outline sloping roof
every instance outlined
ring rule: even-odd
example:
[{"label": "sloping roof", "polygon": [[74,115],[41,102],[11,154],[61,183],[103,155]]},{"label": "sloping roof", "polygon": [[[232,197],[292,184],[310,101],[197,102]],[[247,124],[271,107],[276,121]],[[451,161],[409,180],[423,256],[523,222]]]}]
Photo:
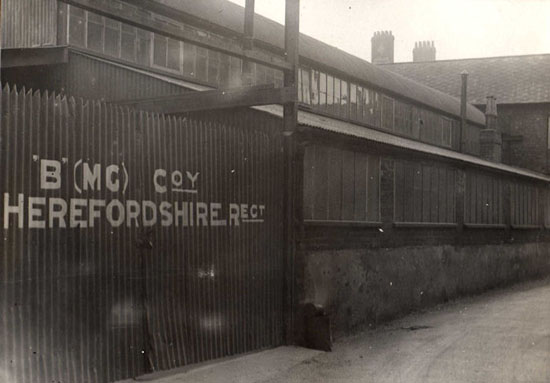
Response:
[{"label": "sloping roof", "polygon": [[[539,181],[550,182],[550,176],[525,169],[485,160],[468,154],[462,153],[406,138],[393,135],[392,134],[365,127],[304,111],[298,111],[298,123],[301,125],[368,140],[379,143],[391,146],[409,150],[450,160],[506,173],[518,176],[527,177]],[[267,106],[257,106],[252,108],[272,115],[281,118],[283,117],[283,110],[281,106],[277,105],[269,105]]]},{"label": "sloping roof", "polygon": [[[460,100],[445,93],[433,89],[402,76],[383,69],[357,57],[301,33],[300,40],[300,55],[304,58],[324,65],[346,74],[355,79],[428,106],[456,116],[460,116]],[[244,15],[244,8],[225,0],[154,0],[154,1],[176,9],[204,22],[215,24],[236,33],[243,33]],[[255,15],[255,38],[276,48],[284,49],[284,26],[260,15]],[[468,120],[481,125],[485,125],[485,118],[483,113],[473,106],[468,106]]]},{"label": "sloping roof", "polygon": [[[526,177],[541,181],[550,182],[550,176],[532,171],[503,164],[486,161],[477,157],[406,138],[397,136],[384,132],[331,118],[300,110],[298,114],[298,123],[302,125],[368,140],[391,146],[414,151],[425,154],[437,156],[460,162]],[[211,90],[213,88],[184,81],[142,70],[110,60],[106,60],[93,56],[89,57],[107,64],[119,67],[145,75],[150,76],[190,89],[197,91]],[[283,108],[279,105],[266,105],[264,106],[255,106],[251,108],[283,119]]]},{"label": "sloping roof", "polygon": [[383,68],[405,76],[446,93],[459,97],[461,86],[460,73],[464,70],[468,72],[468,102],[475,104],[485,104],[487,95],[495,96],[498,103],[510,104],[523,103],[545,103],[550,102],[550,54],[534,55],[448,60],[429,62],[416,62],[388,64],[382,65]]}]

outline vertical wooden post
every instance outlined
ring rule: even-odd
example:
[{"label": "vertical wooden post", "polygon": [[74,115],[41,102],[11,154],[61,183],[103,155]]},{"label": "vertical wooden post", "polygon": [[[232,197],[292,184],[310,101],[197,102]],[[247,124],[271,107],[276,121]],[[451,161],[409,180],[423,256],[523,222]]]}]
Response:
[{"label": "vertical wooden post", "polygon": [[467,84],[468,74],[465,70],[461,74],[461,103],[460,107],[461,107],[460,113],[461,113],[459,141],[459,152],[463,152],[465,148],[464,137],[467,121]]},{"label": "vertical wooden post", "polygon": [[503,214],[504,224],[506,225],[506,229],[507,233],[506,238],[509,239],[511,238],[511,234],[513,215],[512,208],[513,210],[512,191],[512,185],[513,179],[504,179],[503,182]]},{"label": "vertical wooden post", "polygon": [[455,186],[456,190],[455,194],[456,198],[455,204],[456,208],[456,215],[457,231],[460,239],[462,237],[461,235],[464,230],[465,212],[465,203],[466,181],[466,173],[464,168],[456,169],[456,179]]},{"label": "vertical wooden post", "polygon": [[[245,9],[244,32],[243,48],[249,50],[253,49],[254,29],[255,0],[246,0]],[[244,58],[243,63],[242,86],[252,86],[254,83],[253,68],[254,64],[250,61],[245,59]]]},{"label": "vertical wooden post", "polygon": [[299,63],[299,0],[286,0],[285,9],[285,52],[287,61],[292,64],[292,68],[284,73],[284,86],[294,88],[294,101],[284,105],[283,129],[284,151],[284,174],[285,182],[283,204],[284,202],[284,234],[285,278],[284,297],[285,301],[284,336],[287,344],[293,343],[295,309],[296,305],[295,298],[295,278],[296,230],[297,226],[296,199],[302,197],[295,194],[298,189],[295,185],[303,181],[296,178],[300,173],[296,171],[298,164],[295,136],[298,110],[297,101],[297,86]]},{"label": "vertical wooden post", "polygon": [[394,233],[395,211],[395,160],[385,156],[381,158],[380,165],[380,219],[382,223],[381,242],[384,246],[390,245],[388,242],[392,241],[392,233]]}]

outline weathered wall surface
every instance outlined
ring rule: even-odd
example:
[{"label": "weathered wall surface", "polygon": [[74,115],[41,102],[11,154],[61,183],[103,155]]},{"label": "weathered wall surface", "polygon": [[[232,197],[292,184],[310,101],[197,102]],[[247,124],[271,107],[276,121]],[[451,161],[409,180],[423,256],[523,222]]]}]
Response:
[{"label": "weathered wall surface", "polygon": [[548,119],[550,115],[550,104],[527,104],[525,105],[499,105],[499,125],[502,132],[512,136],[521,136],[521,139],[508,142],[503,145],[503,162],[543,173],[548,173],[548,157],[547,153],[548,133]]},{"label": "weathered wall surface", "polygon": [[431,306],[459,296],[473,294],[492,288],[547,275],[550,271],[550,245],[546,243],[478,245],[457,247],[448,245],[430,246],[416,246],[382,249],[364,249],[309,251],[304,255],[304,302],[311,302],[326,307],[331,318],[334,335],[337,337],[362,328],[369,327],[419,308]]}]

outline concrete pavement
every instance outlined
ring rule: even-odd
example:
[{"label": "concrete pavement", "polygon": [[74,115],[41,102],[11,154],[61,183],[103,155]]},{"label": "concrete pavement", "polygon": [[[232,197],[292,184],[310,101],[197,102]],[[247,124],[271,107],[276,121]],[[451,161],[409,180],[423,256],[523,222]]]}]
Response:
[{"label": "concrete pavement", "polygon": [[432,382],[465,383],[479,382],[520,383],[550,383],[550,279],[521,285],[502,291],[494,291],[480,296],[442,305],[423,313],[414,314],[375,330],[362,333],[335,343],[332,353],[320,353],[294,348],[281,348],[213,364],[176,375],[153,381],[157,383],[240,382],[245,383],[324,382],[428,383]]}]

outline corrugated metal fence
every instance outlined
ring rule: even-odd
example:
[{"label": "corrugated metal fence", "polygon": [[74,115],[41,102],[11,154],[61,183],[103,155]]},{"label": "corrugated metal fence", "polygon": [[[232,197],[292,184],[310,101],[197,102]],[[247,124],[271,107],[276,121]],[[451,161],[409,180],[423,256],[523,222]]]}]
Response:
[{"label": "corrugated metal fence", "polygon": [[280,185],[282,181],[280,141],[280,127],[275,122],[229,118],[224,122],[147,114],[99,102],[87,102],[45,93],[5,88],[1,92],[2,116],[0,134],[0,217],[3,237],[0,243],[0,382],[106,382],[251,350],[279,345],[282,341],[282,307],[283,259],[281,247],[282,215]]},{"label": "corrugated metal fence", "polygon": [[1,10],[1,18],[0,22],[1,40],[2,48],[17,48],[43,46],[52,46],[56,44],[57,30],[57,0],[0,0]]}]

